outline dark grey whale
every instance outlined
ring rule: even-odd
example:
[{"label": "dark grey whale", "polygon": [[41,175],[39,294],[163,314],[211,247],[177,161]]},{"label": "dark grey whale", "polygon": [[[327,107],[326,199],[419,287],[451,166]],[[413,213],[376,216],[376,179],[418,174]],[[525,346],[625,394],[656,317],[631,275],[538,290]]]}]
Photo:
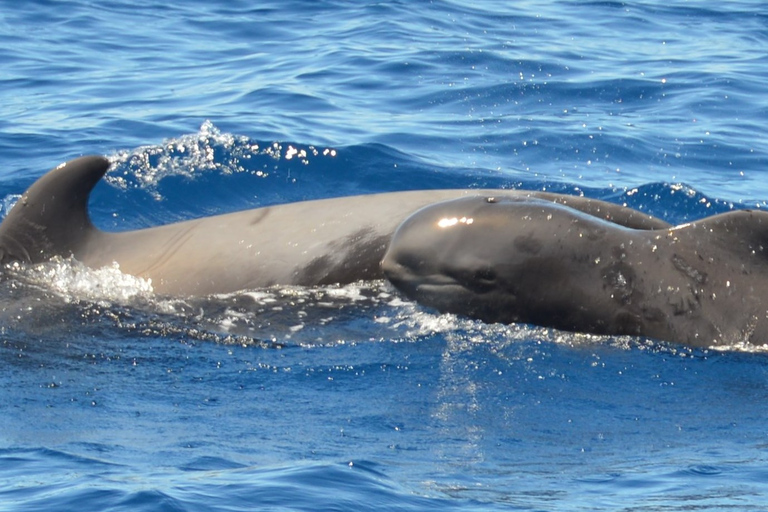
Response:
[{"label": "dark grey whale", "polygon": [[88,213],[88,200],[91,191],[109,168],[111,162],[100,156],[85,156],[61,165],[43,176],[28,189],[0,225],[0,261],[43,262],[55,256],[73,257],[89,267],[98,268],[117,262],[122,272],[151,280],[154,291],[162,295],[185,296],[217,294],[277,285],[317,285],[383,278],[380,262],[396,228],[410,214],[431,203],[476,194],[491,194],[506,198],[533,198],[567,205],[587,214],[637,229],[655,229],[669,227],[665,222],[627,208],[587,198],[539,192],[496,190],[432,190],[388,193],[301,202],[213,216],[150,228],[116,233],[105,232],[94,227]]},{"label": "dark grey whale", "polygon": [[743,210],[725,213],[682,225],[652,230],[640,229],[603,219],[564,205],[534,198],[488,196],[463,198],[430,205],[411,215],[397,230],[381,265],[388,279],[406,296],[441,312],[451,312],[490,322],[520,322],[578,332],[615,335],[630,334],[698,346],[768,343],[768,212]]}]

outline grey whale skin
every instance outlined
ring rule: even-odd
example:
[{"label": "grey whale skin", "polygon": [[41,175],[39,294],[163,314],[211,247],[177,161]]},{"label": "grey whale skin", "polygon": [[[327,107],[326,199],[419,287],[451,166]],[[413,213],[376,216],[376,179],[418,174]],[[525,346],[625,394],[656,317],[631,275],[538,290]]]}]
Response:
[{"label": "grey whale skin", "polygon": [[101,156],[85,156],[60,165],[37,180],[24,194],[0,225],[0,261],[43,262],[55,256],[73,256],[88,267],[99,268],[117,262],[122,272],[151,280],[154,291],[160,295],[193,296],[225,293],[274,285],[319,285],[382,278],[381,260],[396,227],[412,213],[431,203],[473,194],[495,194],[501,197],[534,197],[559,202],[620,224],[643,229],[666,227],[667,223],[635,211],[608,203],[579,197],[538,192],[491,190],[432,190],[388,193],[300,202],[219,215],[132,231],[112,233],[97,229],[91,222],[88,212],[88,200],[91,191],[110,167],[110,162]]},{"label": "grey whale skin", "polygon": [[396,231],[382,264],[386,277],[406,296],[438,311],[456,313],[489,322],[521,322],[570,331],[613,335],[630,334],[696,346],[768,344],[768,212],[744,210],[728,212],[686,224],[651,230],[623,226],[555,202],[511,196],[474,196],[432,204],[411,215]]}]

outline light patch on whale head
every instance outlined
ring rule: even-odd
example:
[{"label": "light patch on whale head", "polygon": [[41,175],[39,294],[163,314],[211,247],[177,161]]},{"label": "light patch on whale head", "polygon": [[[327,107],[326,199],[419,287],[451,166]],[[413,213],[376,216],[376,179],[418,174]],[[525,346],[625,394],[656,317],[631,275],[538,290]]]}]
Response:
[{"label": "light patch on whale head", "polygon": [[453,217],[449,218],[447,217],[439,220],[437,224],[441,228],[446,228],[461,224],[469,225],[473,224],[474,220],[473,218],[463,217],[459,218],[457,217]]}]

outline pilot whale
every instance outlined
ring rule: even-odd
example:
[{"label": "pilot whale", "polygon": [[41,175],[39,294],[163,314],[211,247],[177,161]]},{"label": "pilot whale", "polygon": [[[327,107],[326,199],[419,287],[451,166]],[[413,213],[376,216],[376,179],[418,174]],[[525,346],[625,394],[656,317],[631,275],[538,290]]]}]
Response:
[{"label": "pilot whale", "polygon": [[454,199],[427,206],[407,218],[395,233],[381,265],[387,277],[405,296],[441,312],[450,312],[490,322],[521,322],[570,331],[612,335],[637,335],[695,346],[731,345],[741,343],[768,344],[768,212],[743,210],[725,213],[681,225],[649,230],[613,222],[563,204],[532,197],[487,195]]},{"label": "pilot whale", "polygon": [[383,278],[380,262],[395,230],[410,214],[429,204],[449,199],[478,194],[494,194],[498,197],[531,198],[567,205],[587,215],[638,230],[666,228],[668,223],[622,206],[581,197],[539,192],[496,190],[432,190],[399,192],[306,201],[225,214],[126,232],[105,232],[94,226],[88,213],[89,194],[110,167],[109,159],[99,156],[85,156],[61,165],[44,175],[25,192],[0,225],[0,262],[42,262],[56,256],[73,257],[89,267],[98,268],[117,263],[122,272],[150,280],[155,293],[173,296],[198,296],[280,285],[320,285]]}]

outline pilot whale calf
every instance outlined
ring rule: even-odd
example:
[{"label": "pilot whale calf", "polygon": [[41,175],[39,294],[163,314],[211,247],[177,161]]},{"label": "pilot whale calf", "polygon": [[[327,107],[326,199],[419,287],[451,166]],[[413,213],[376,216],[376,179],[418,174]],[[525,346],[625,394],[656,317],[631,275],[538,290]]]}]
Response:
[{"label": "pilot whale calf", "polygon": [[73,257],[89,267],[98,268],[117,263],[122,272],[151,280],[155,293],[177,296],[207,295],[278,285],[303,285],[344,284],[360,280],[383,278],[380,262],[396,227],[412,213],[431,203],[474,194],[494,194],[500,197],[534,198],[564,204],[590,215],[635,229],[660,229],[668,226],[666,222],[621,206],[581,197],[538,192],[495,190],[434,190],[399,192],[299,202],[219,215],[126,232],[104,232],[93,225],[88,213],[88,200],[91,191],[110,167],[110,162],[101,156],[86,156],[62,164],[42,177],[28,189],[0,225],[0,261],[43,262],[55,256]]},{"label": "pilot whale calf", "polygon": [[730,345],[740,343],[767,344],[768,336],[768,212],[743,210],[725,213],[679,226],[648,230],[608,221],[562,204],[531,197],[507,196],[474,196],[432,204],[411,215],[396,231],[382,264],[385,275],[406,296],[439,311],[455,313],[490,322],[521,322],[571,331],[613,335],[637,335],[695,346]]}]

